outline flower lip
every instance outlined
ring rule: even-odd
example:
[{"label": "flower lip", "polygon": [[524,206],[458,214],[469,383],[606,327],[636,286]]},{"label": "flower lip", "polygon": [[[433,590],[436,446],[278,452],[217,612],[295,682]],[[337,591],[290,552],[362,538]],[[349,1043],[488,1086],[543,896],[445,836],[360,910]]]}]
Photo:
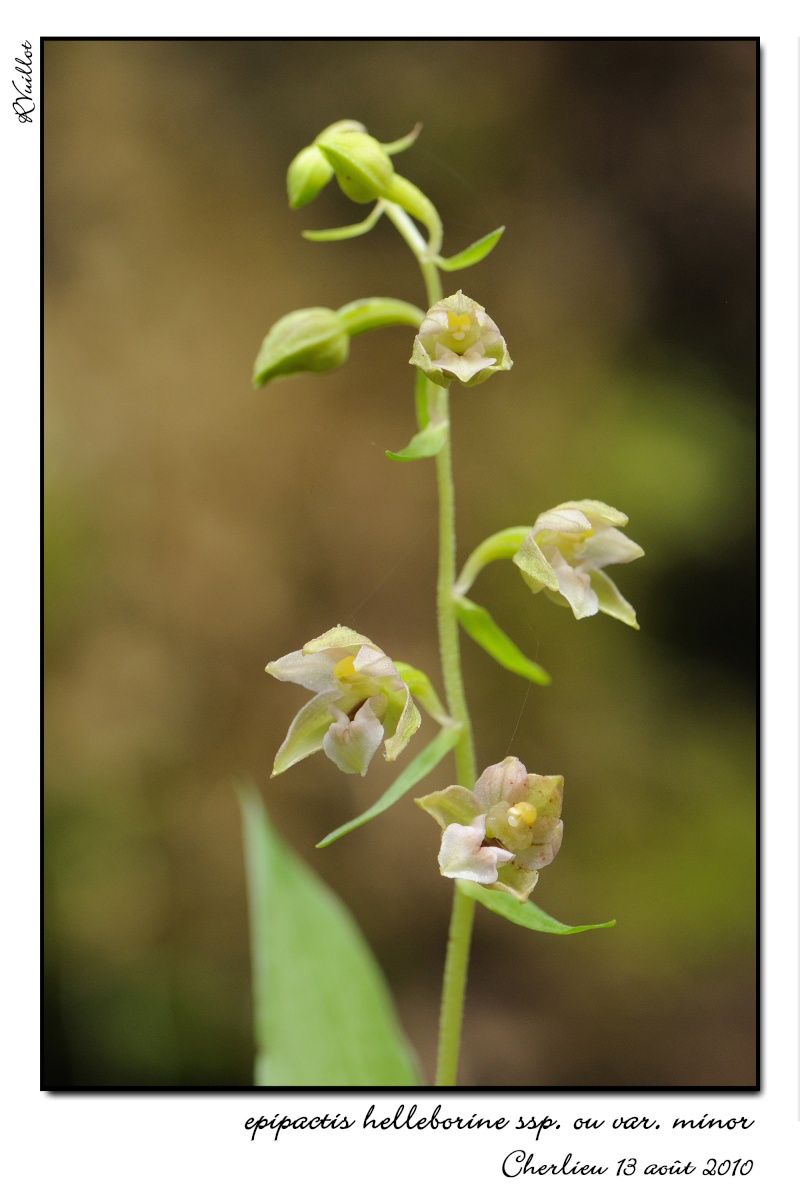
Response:
[{"label": "flower lip", "polygon": [[484,844],[486,821],[485,815],[478,815],[470,825],[450,824],[443,832],[439,858],[439,863],[442,876],[467,880],[490,886],[497,881],[499,867],[514,859],[513,853],[499,846],[488,846]]}]

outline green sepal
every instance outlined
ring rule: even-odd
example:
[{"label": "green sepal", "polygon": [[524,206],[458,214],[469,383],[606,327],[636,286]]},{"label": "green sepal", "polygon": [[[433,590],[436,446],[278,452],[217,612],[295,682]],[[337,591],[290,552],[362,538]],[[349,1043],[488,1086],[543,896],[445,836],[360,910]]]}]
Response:
[{"label": "green sepal", "polygon": [[461,252],[453,256],[445,258],[437,257],[436,262],[440,269],[449,272],[463,269],[478,263],[490,254],[500,239],[505,230],[505,226],[501,226],[489,234],[478,240]]},{"label": "green sepal", "polygon": [[434,769],[444,757],[454,748],[462,733],[462,728],[460,724],[453,723],[443,728],[435,738],[403,771],[375,804],[361,815],[336,829],[317,844],[317,848],[323,848],[373,819],[388,809]]},{"label": "green sepal", "polygon": [[335,894],[277,837],[254,785],[237,787],[242,813],[251,934],[254,1022],[257,1050],[254,1085],[262,1087],[412,1087],[421,1084],[414,1057],[401,1028],[381,970],[349,911]]},{"label": "green sepal", "polygon": [[604,923],[573,926],[566,925],[548,915],[530,901],[521,903],[509,894],[499,891],[486,888],[475,883],[460,880],[456,883],[458,889],[491,911],[516,924],[532,930],[554,935],[569,935],[591,930],[610,928],[616,925],[615,919]]},{"label": "green sepal", "polygon": [[385,207],[384,202],[379,200],[367,218],[360,222],[349,226],[319,230],[302,230],[302,236],[308,240],[319,242],[336,241],[352,239],[370,231],[377,223],[384,211]]},{"label": "green sepal", "polygon": [[330,707],[331,701],[335,701],[339,696],[334,690],[314,696],[304,705],[293,719],[286,736],[275,757],[272,777],[277,776],[304,759],[322,749],[325,735],[332,722]]},{"label": "green sepal", "polygon": [[429,715],[441,724],[450,723],[450,717],[438,696],[427,674],[406,663],[394,660],[395,667],[414,698],[416,698]]},{"label": "green sepal", "polygon": [[398,462],[404,462],[434,457],[442,450],[447,440],[449,429],[449,421],[441,419],[434,419],[414,435],[407,446],[399,452],[386,451],[387,457]]},{"label": "green sepal", "polygon": [[452,785],[443,790],[415,799],[415,803],[433,818],[443,829],[452,824],[467,826],[482,812],[472,791],[458,785]]},{"label": "green sepal", "polygon": [[394,171],[391,160],[376,139],[365,132],[345,130],[339,132],[328,130],[315,139],[315,143],[332,167],[341,188],[347,197],[357,203],[368,203],[382,197],[388,197]]},{"label": "green sepal", "polygon": [[409,134],[388,144],[386,143],[381,144],[382,148],[386,154],[391,155],[400,153],[408,148],[415,143],[423,127],[421,122],[418,122]]},{"label": "green sepal", "polygon": [[614,582],[610,579],[604,571],[597,569],[590,571],[590,583],[597,596],[600,610],[637,630],[639,626],[634,609],[626,599],[622,596]]},{"label": "green sepal", "polygon": [[[519,549],[513,557],[513,561],[520,569],[526,584],[535,594],[545,588],[552,591],[558,595],[559,583],[557,575],[534,538],[530,536],[524,540]],[[557,598],[559,604],[562,604],[562,598]]]},{"label": "green sepal", "polygon": [[542,685],[550,684],[551,679],[547,671],[524,655],[496,623],[487,610],[466,598],[458,598],[455,603],[460,624],[474,641],[504,668],[533,682]]}]

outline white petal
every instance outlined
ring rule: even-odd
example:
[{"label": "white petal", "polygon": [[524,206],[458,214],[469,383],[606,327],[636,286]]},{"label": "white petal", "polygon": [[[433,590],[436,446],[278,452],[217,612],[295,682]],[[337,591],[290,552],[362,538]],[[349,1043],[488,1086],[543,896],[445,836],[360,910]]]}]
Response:
[{"label": "white petal", "polygon": [[487,812],[495,805],[505,803],[510,806],[517,800],[516,794],[527,786],[528,776],[526,767],[518,758],[510,756],[503,761],[488,767],[478,779],[474,788],[474,794],[482,808]]},{"label": "white petal", "polygon": [[317,694],[337,688],[339,684],[334,674],[334,662],[325,654],[305,654],[301,651],[290,653],[267,665],[266,671],[279,680],[297,683]]},{"label": "white petal", "polygon": [[383,740],[384,728],[372,709],[372,699],[368,699],[351,720],[341,711],[332,707],[335,720],[325,734],[323,745],[324,753],[345,773],[365,775],[372,758]]},{"label": "white petal", "polygon": [[590,568],[601,569],[610,564],[630,562],[644,555],[643,549],[622,532],[612,527],[607,527],[596,532],[583,544],[578,557],[583,564]]},{"label": "white petal", "polygon": [[534,536],[542,531],[549,531],[567,534],[581,534],[591,530],[592,525],[588,518],[577,509],[563,509],[559,508],[547,511],[539,515],[532,530]]},{"label": "white petal", "polygon": [[486,816],[481,814],[468,826],[450,824],[443,832],[438,862],[442,876],[472,881],[484,885],[489,885],[497,881],[498,867],[514,859],[514,854],[502,848],[482,846],[485,833]]},{"label": "white petal", "polygon": [[550,561],[559,583],[559,592],[567,601],[571,607],[576,618],[580,619],[598,613],[599,607],[598,598],[591,586],[588,574],[570,566],[558,551],[553,551]]},{"label": "white petal", "polygon": [[473,354],[469,351],[463,355],[459,355],[438,344],[435,352],[437,357],[432,362],[432,366],[455,376],[464,383],[481,371],[488,367],[493,367],[495,363],[495,358],[486,358],[479,353]]},{"label": "white petal", "polygon": [[353,665],[354,671],[374,679],[385,679],[392,689],[403,688],[403,682],[397,671],[393,661],[377,647],[364,645],[355,657]]}]

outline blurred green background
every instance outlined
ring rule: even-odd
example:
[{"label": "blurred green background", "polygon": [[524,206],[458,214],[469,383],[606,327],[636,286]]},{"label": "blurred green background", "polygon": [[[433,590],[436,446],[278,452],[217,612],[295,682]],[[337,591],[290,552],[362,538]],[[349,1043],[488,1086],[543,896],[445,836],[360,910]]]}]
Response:
[{"label": "blurred green background", "polygon": [[[290,158],[330,121],[354,116],[385,142],[424,122],[422,137],[396,164],[432,198],[444,218],[447,255],[504,222],[508,232],[486,263],[446,279],[483,303],[506,336],[515,370],[453,397],[460,559],[488,534],[571,498],[598,497],[625,511],[647,558],[613,573],[642,622],[638,633],[602,616],[583,622],[529,592],[509,563],[487,568],[472,594],[555,679],[547,690],[510,676],[465,641],[465,669],[482,767],[514,752],[535,772],[565,774],[565,846],[539,883],[533,901],[566,923],[618,920],[616,929],[564,939],[536,935],[479,913],[469,982],[462,1081],[468,1087],[752,1087],[756,1077],[755,756],[758,654],[755,447],[757,370],[756,47],[754,41],[52,41],[45,44],[46,460],[46,918],[44,1087],[244,1087],[251,1081],[252,1050],[246,903],[234,776],[253,775],[281,832],[350,905],[385,971],[430,1081],[451,887],[436,871],[437,828],[408,801],[324,852],[313,843],[372,802],[398,770],[377,759],[366,780],[345,777],[320,755],[270,782],[271,761],[304,692],[265,677],[263,665],[342,621],[439,679],[435,638],[435,495],[432,465],[388,462],[414,431],[409,330],[385,330],[356,340],[344,371],[250,389],[250,367],[267,328],[287,310],[383,294],[424,301],[415,263],[387,221],[356,242],[312,246],[299,230],[351,223],[366,215],[331,186],[301,214],[287,209],[283,180]],[[443,765],[429,788],[453,778]]]}]

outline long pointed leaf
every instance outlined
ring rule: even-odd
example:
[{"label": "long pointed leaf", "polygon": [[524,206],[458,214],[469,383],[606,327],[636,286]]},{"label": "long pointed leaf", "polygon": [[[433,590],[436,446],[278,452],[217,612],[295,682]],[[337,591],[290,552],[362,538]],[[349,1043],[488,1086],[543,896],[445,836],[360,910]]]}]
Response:
[{"label": "long pointed leaf", "polygon": [[492,251],[504,232],[506,227],[502,226],[480,239],[461,252],[449,258],[437,258],[437,264],[442,270],[450,272],[463,269],[481,261]]},{"label": "long pointed leaf", "polygon": [[535,683],[542,685],[548,685],[551,679],[547,671],[524,655],[498,625],[487,610],[466,598],[460,598],[457,602],[457,612],[460,623],[473,640],[506,669]]},{"label": "long pointed leaf", "polygon": [[474,883],[459,880],[457,888],[491,911],[514,923],[529,929],[549,934],[564,935],[576,934],[584,931],[615,927],[615,919],[604,923],[573,926],[565,925],[547,914],[530,901],[521,903],[509,894],[500,891],[487,889]]},{"label": "long pointed leaf", "polygon": [[405,769],[374,805],[361,815],[336,829],[315,846],[324,848],[344,835],[370,821],[388,809],[430,773],[438,764],[455,746],[461,734],[462,729],[460,724],[452,724],[443,728],[435,738]]},{"label": "long pointed leaf", "polygon": [[412,1054],[399,1025],[381,970],[349,912],[327,886],[281,841],[270,824],[262,800],[253,786],[238,788],[242,810],[250,908],[255,1019],[257,1049],[255,1085],[273,1087],[413,1086],[419,1084]]}]

